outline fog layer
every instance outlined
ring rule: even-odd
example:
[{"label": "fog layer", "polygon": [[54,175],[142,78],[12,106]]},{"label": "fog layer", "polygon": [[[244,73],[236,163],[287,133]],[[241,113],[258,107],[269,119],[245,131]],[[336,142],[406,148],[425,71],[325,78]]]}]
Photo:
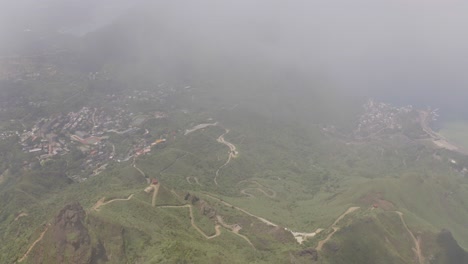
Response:
[{"label": "fog layer", "polygon": [[319,74],[346,96],[371,96],[402,104],[432,105],[444,107],[447,112],[468,112],[463,101],[468,95],[468,78],[465,72],[468,67],[468,1],[410,0],[358,0],[354,1],[338,0],[295,0],[291,1],[263,0],[217,1],[211,0],[189,1],[149,1],[137,4],[133,1],[42,1],[17,1],[3,1],[2,16],[3,31],[7,28],[17,33],[1,37],[3,42],[12,46],[22,40],[19,33],[38,25],[37,21],[44,22],[44,27],[57,31],[82,33],[106,24],[124,10],[136,5],[132,12],[141,14],[134,30],[143,32],[145,38],[138,41],[155,44],[161,55],[165,50],[169,60],[176,53],[186,58],[216,58],[228,60],[234,58],[248,65],[259,60],[283,66],[314,78]]}]

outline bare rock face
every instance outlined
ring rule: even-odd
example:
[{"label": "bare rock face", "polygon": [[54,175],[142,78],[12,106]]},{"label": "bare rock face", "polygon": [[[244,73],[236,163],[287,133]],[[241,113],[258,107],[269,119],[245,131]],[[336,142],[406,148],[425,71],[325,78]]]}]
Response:
[{"label": "bare rock face", "polygon": [[35,246],[28,257],[29,263],[45,264],[46,263],[64,263],[83,264],[112,263],[128,263],[125,252],[125,244],[123,235],[124,231],[123,227],[117,224],[110,223],[102,219],[95,215],[87,215],[85,211],[79,203],[72,203],[67,205],[62,209],[59,212],[48,226],[43,238]]},{"label": "bare rock face", "polygon": [[306,257],[314,261],[317,261],[318,259],[318,253],[316,249],[312,248],[308,248],[303,250],[302,249],[299,253],[298,251],[298,255],[302,257]]},{"label": "bare rock face", "polygon": [[88,231],[84,225],[86,214],[85,212],[79,203],[73,203],[64,207],[55,218],[51,230],[52,235],[54,239],[56,250],[57,248],[57,261],[60,263],[89,263],[91,255],[91,240]]},{"label": "bare rock face", "polygon": [[196,196],[189,193],[187,193],[185,197],[185,200],[190,202],[193,205],[205,216],[206,216],[211,219],[215,219],[216,215],[216,212],[214,208],[209,205],[206,201],[201,199]]},{"label": "bare rock face", "polygon": [[69,263],[86,264],[91,263],[92,248],[91,243],[91,238],[85,225],[86,213],[79,203],[73,203],[68,205],[67,205],[59,212],[50,225],[41,242],[37,245],[29,258],[32,263]]},{"label": "bare rock face", "polygon": [[430,263],[436,263],[453,264],[457,263],[464,264],[468,263],[468,254],[458,243],[455,239],[450,231],[443,229],[437,237],[437,241],[438,245],[442,248],[442,251],[436,255],[434,260]]},{"label": "bare rock face", "polygon": [[201,200],[199,204],[200,209],[203,215],[207,216],[208,218],[213,219],[216,217],[216,210],[203,200]]},{"label": "bare rock face", "polygon": [[189,193],[187,193],[184,199],[187,201],[191,202],[192,205],[195,205],[200,199],[196,196]]}]

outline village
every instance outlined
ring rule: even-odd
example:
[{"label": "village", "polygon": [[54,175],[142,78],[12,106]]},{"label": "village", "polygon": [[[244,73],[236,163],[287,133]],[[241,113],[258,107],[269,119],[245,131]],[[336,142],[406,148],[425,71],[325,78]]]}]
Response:
[{"label": "village", "polygon": [[385,130],[395,130],[399,131],[404,127],[402,122],[405,117],[414,110],[412,106],[396,107],[386,103],[378,102],[370,98],[364,105],[364,113],[360,116],[356,130],[354,132],[355,137],[359,139],[363,139],[380,133]]},{"label": "village", "polygon": [[[114,106],[110,108],[99,108],[83,107],[78,111],[40,119],[28,130],[22,132],[8,131],[1,133],[2,137],[17,135],[23,151],[32,155],[42,163],[57,155],[65,155],[73,150],[78,150],[82,155],[81,169],[85,175],[74,175],[73,180],[80,181],[87,177],[96,175],[103,171],[110,161],[122,162],[151,152],[151,148],[166,141],[162,136],[156,139],[148,136],[148,129],[142,129],[142,125],[149,119],[167,119],[167,114],[163,112],[153,112],[146,114],[135,114],[120,106]],[[132,138],[133,145],[118,153],[115,146],[109,139],[113,134]]]},{"label": "village", "polygon": [[[67,160],[70,154],[80,167],[74,170],[69,177],[78,182],[99,174],[107,168],[109,164],[129,161],[139,156],[150,153],[156,145],[163,145],[169,137],[174,137],[175,131],[161,131],[152,126],[146,126],[147,121],[156,119],[167,120],[169,115],[163,109],[168,109],[171,96],[191,92],[192,86],[185,84],[176,84],[163,82],[155,83],[153,88],[146,89],[114,87],[110,86],[100,87],[100,83],[112,80],[111,73],[104,71],[78,75],[69,78],[64,70],[52,64],[37,63],[38,58],[8,58],[0,60],[0,80],[14,83],[25,91],[19,92],[11,87],[9,99],[0,101],[0,112],[4,112],[3,125],[0,131],[0,140],[12,140],[17,141],[27,160],[22,164],[27,170],[39,162],[42,166],[50,160]],[[61,76],[67,80],[62,84],[70,88],[59,102],[53,100],[47,95],[30,92],[19,84],[31,81],[39,81],[51,78],[56,79]],[[67,53],[58,53],[53,57],[59,60],[67,58]],[[20,110],[28,109],[29,115],[15,114],[16,109]],[[82,100],[86,93],[93,94],[93,100]],[[87,90],[94,85],[100,90]],[[157,110],[146,111],[145,106],[153,110],[155,105]],[[70,107],[72,104],[82,106],[81,108]]]}]

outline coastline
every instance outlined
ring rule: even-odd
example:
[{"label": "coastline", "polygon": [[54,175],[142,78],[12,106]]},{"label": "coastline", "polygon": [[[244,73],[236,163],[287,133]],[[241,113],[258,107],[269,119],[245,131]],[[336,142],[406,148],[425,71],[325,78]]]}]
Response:
[{"label": "coastline", "polygon": [[431,139],[432,143],[436,146],[440,148],[443,148],[452,151],[457,152],[464,155],[468,155],[468,150],[461,146],[448,139],[439,133],[434,131],[429,125],[430,121],[430,112],[428,111],[420,110],[419,112],[420,122],[421,128],[428,134]]}]

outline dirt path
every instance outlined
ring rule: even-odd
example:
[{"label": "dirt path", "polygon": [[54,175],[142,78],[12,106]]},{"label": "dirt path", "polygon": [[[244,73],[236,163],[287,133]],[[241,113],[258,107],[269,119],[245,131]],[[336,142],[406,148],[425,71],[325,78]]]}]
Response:
[{"label": "dirt path", "polygon": [[241,189],[241,193],[245,195],[250,197],[251,198],[256,198],[254,194],[248,193],[248,190],[256,190],[262,193],[266,196],[270,198],[275,198],[275,195],[271,195],[267,193],[267,192],[260,188],[246,188],[242,190]]},{"label": "dirt path", "polygon": [[235,145],[229,142],[224,139],[224,136],[230,132],[230,130],[229,129],[225,129],[225,133],[220,136],[217,140],[220,143],[224,144],[229,147],[230,151],[230,156],[231,154],[232,158],[236,158],[238,155],[239,154],[237,150]]},{"label": "dirt path", "polygon": [[332,225],[331,228],[334,230],[323,240],[319,241],[319,242],[316,248],[317,251],[321,251],[323,247],[323,245],[331,239],[331,238],[340,228],[336,226],[338,223],[340,221],[347,215],[359,209],[361,207],[350,207],[348,210],[338,217]]},{"label": "dirt path", "polygon": [[109,200],[111,201],[104,202],[105,198],[106,197],[104,197],[97,201],[95,205],[93,205],[92,209],[95,211],[99,211],[101,207],[110,203],[117,201],[127,201],[131,199],[134,195],[135,194],[130,194],[128,198],[120,198]]},{"label": "dirt path", "polygon": [[196,177],[188,176],[190,177],[186,177],[186,181],[191,185],[195,184],[190,180],[193,179],[197,185],[202,186],[199,182],[198,178]]},{"label": "dirt path", "polygon": [[229,147],[230,151],[229,150],[229,155],[227,161],[216,170],[214,181],[215,183],[218,187],[218,184],[217,179],[219,175],[219,171],[223,168],[229,164],[232,158],[237,158],[238,156],[238,152],[236,149],[235,145],[229,142],[225,141],[224,137],[228,132],[229,134],[229,129],[225,129],[225,133],[220,136],[217,140],[217,142],[221,143]]},{"label": "dirt path", "polygon": [[16,217],[14,221],[16,221],[22,217],[28,216],[28,214],[23,212],[21,213]]},{"label": "dirt path", "polygon": [[340,221],[348,214],[353,212],[359,209],[361,207],[350,207],[348,210],[339,217],[337,218],[333,224],[334,227],[339,221]]},{"label": "dirt path", "polygon": [[184,205],[176,206],[160,206],[157,208],[183,208],[181,207],[189,208],[189,211],[191,223],[192,227],[195,229],[203,236],[207,239],[212,239],[220,235],[221,233],[221,227],[218,225],[215,226],[215,234],[211,236],[206,235],[200,228],[196,225],[194,216],[192,206],[188,204]]},{"label": "dirt path", "polygon": [[321,251],[323,247],[324,244],[330,240],[328,239],[332,239],[330,238],[340,229],[337,227],[332,227],[333,231],[333,232],[328,235],[324,240],[319,241],[319,242],[316,248],[317,251]]},{"label": "dirt path", "polygon": [[[220,170],[229,164],[232,158],[237,158],[239,154],[235,145],[225,140],[224,136],[229,133],[229,129],[225,129],[225,131],[222,135],[217,138],[217,142],[218,142],[225,145],[229,147],[229,154],[228,158],[225,163],[218,168],[215,173],[215,175],[214,182],[216,186],[219,186],[217,179],[219,175]],[[219,125],[218,121],[214,123],[209,123],[201,124],[197,125],[192,128],[185,131],[184,135],[187,135],[197,130],[212,126],[219,126]],[[202,184],[198,183],[198,179],[195,178],[195,180],[201,187],[201,185]],[[188,178],[187,181],[191,184]]]},{"label": "dirt path", "polygon": [[232,207],[239,211],[240,211],[261,221],[262,222],[270,226],[277,227],[278,227],[278,225],[267,220],[259,216],[253,214],[241,208],[235,206],[220,199],[216,197],[209,194],[204,193],[204,195],[205,195],[220,202],[229,207]]},{"label": "dirt path", "polygon": [[242,194],[248,196],[250,198],[257,198],[252,194],[251,194],[246,191],[251,188],[246,188],[248,189],[244,189],[240,191],[241,193]]},{"label": "dirt path", "polygon": [[[251,187],[241,190],[241,193],[245,195],[251,197],[249,198],[253,198],[256,196],[248,192],[248,190],[256,190],[262,193],[266,196],[273,199],[274,198],[276,198],[277,192],[263,185],[256,181],[251,180],[247,180],[244,182],[250,182],[254,183],[259,187]],[[271,194],[269,193],[267,192],[271,192]],[[268,191],[265,191],[266,190]]]},{"label": "dirt path", "polygon": [[153,188],[152,204],[153,207],[157,206],[156,205],[156,200],[157,196],[160,186],[160,184],[156,184],[158,185],[151,185]]},{"label": "dirt path", "polygon": [[218,122],[214,122],[216,123],[211,123],[201,124],[197,125],[190,129],[187,129],[184,134],[185,135],[187,135],[200,129],[203,129],[210,126],[217,126],[218,124]]},{"label": "dirt path", "polygon": [[[192,207],[191,205],[187,204],[188,205],[174,206],[159,206],[156,208],[175,208],[188,207],[189,209],[190,216],[191,222],[192,227],[195,229],[207,239],[212,239],[220,235],[221,233],[221,226],[219,225],[215,225],[215,234],[211,236],[206,235],[200,228],[196,225]],[[133,196],[135,194],[131,194],[128,198],[124,199],[115,199],[105,202],[104,201],[105,197],[101,198],[92,208],[93,210],[98,211],[99,211],[100,207],[106,205],[115,201],[126,201],[130,200]],[[152,204],[153,207],[156,207],[156,198],[160,187],[160,183],[156,185],[151,185],[152,189],[153,189]],[[46,229],[41,236],[40,239],[33,244],[32,247],[40,240],[47,229]],[[172,191],[176,196],[180,198],[173,190]],[[29,253],[30,249],[25,255]]]},{"label": "dirt path", "polygon": [[221,216],[217,215],[216,214],[217,221],[224,227],[229,230],[233,233],[247,241],[249,244],[250,245],[255,249],[255,247],[251,241],[245,236],[239,233],[239,232],[242,228],[242,227],[236,224],[231,225],[224,222],[223,218]]},{"label": "dirt path", "polygon": [[197,177],[193,177],[197,185],[198,184],[199,186],[203,186],[199,183],[199,181]]},{"label": "dirt path", "polygon": [[309,238],[315,237],[318,234],[325,229],[319,228],[314,232],[309,233],[299,232],[295,232],[291,230],[287,229],[290,233],[291,232],[298,243],[301,244]]},{"label": "dirt path", "polygon": [[109,163],[104,164],[93,170],[93,172],[92,176],[96,176],[103,172],[106,168],[107,168],[108,164]]},{"label": "dirt path", "polygon": [[260,188],[256,188],[257,190],[261,192],[266,196],[270,198],[275,198],[276,196],[276,192],[272,191],[273,193],[273,195],[267,193],[267,192]]},{"label": "dirt path", "polygon": [[399,216],[405,228],[410,235],[413,240],[415,247],[411,249],[414,251],[414,252],[418,260],[419,264],[424,264],[424,257],[422,253],[421,246],[421,242],[419,236],[417,239],[412,232],[408,227],[403,217],[403,213],[399,212],[400,211],[395,211]]},{"label": "dirt path", "polygon": [[[259,216],[253,214],[241,208],[237,207],[214,196],[206,193],[203,194],[222,203],[227,206],[235,209],[248,215],[253,217],[266,224],[267,225],[274,227],[278,227],[280,226],[266,219]],[[298,243],[300,244],[308,238],[314,236],[322,231],[324,230],[320,228],[314,232],[310,233],[304,232],[295,232],[289,229],[290,228],[284,228],[293,235]],[[360,207],[351,207],[342,215],[335,221],[334,225],[340,220],[347,214],[352,212],[359,208]]]},{"label": "dirt path", "polygon": [[179,199],[181,199],[183,198],[178,195],[180,194],[178,194],[173,190],[175,189],[172,189],[171,192],[172,193]]},{"label": "dirt path", "polygon": [[33,242],[27,251],[18,261],[18,262],[22,262],[26,257],[27,259],[27,257],[36,244],[42,240],[49,227],[48,225],[45,230],[41,233],[38,239]]},{"label": "dirt path", "polygon": [[140,172],[141,175],[146,179],[147,179],[147,177],[145,173],[139,168],[137,167],[135,163],[135,158],[133,162],[133,167]]},{"label": "dirt path", "polygon": [[160,174],[165,173],[165,171],[166,171],[176,164],[177,162],[178,161],[183,158],[187,155],[189,154],[193,155],[193,154],[189,152],[185,152],[184,155],[181,156],[176,158],[173,162],[166,167],[159,171]]}]

